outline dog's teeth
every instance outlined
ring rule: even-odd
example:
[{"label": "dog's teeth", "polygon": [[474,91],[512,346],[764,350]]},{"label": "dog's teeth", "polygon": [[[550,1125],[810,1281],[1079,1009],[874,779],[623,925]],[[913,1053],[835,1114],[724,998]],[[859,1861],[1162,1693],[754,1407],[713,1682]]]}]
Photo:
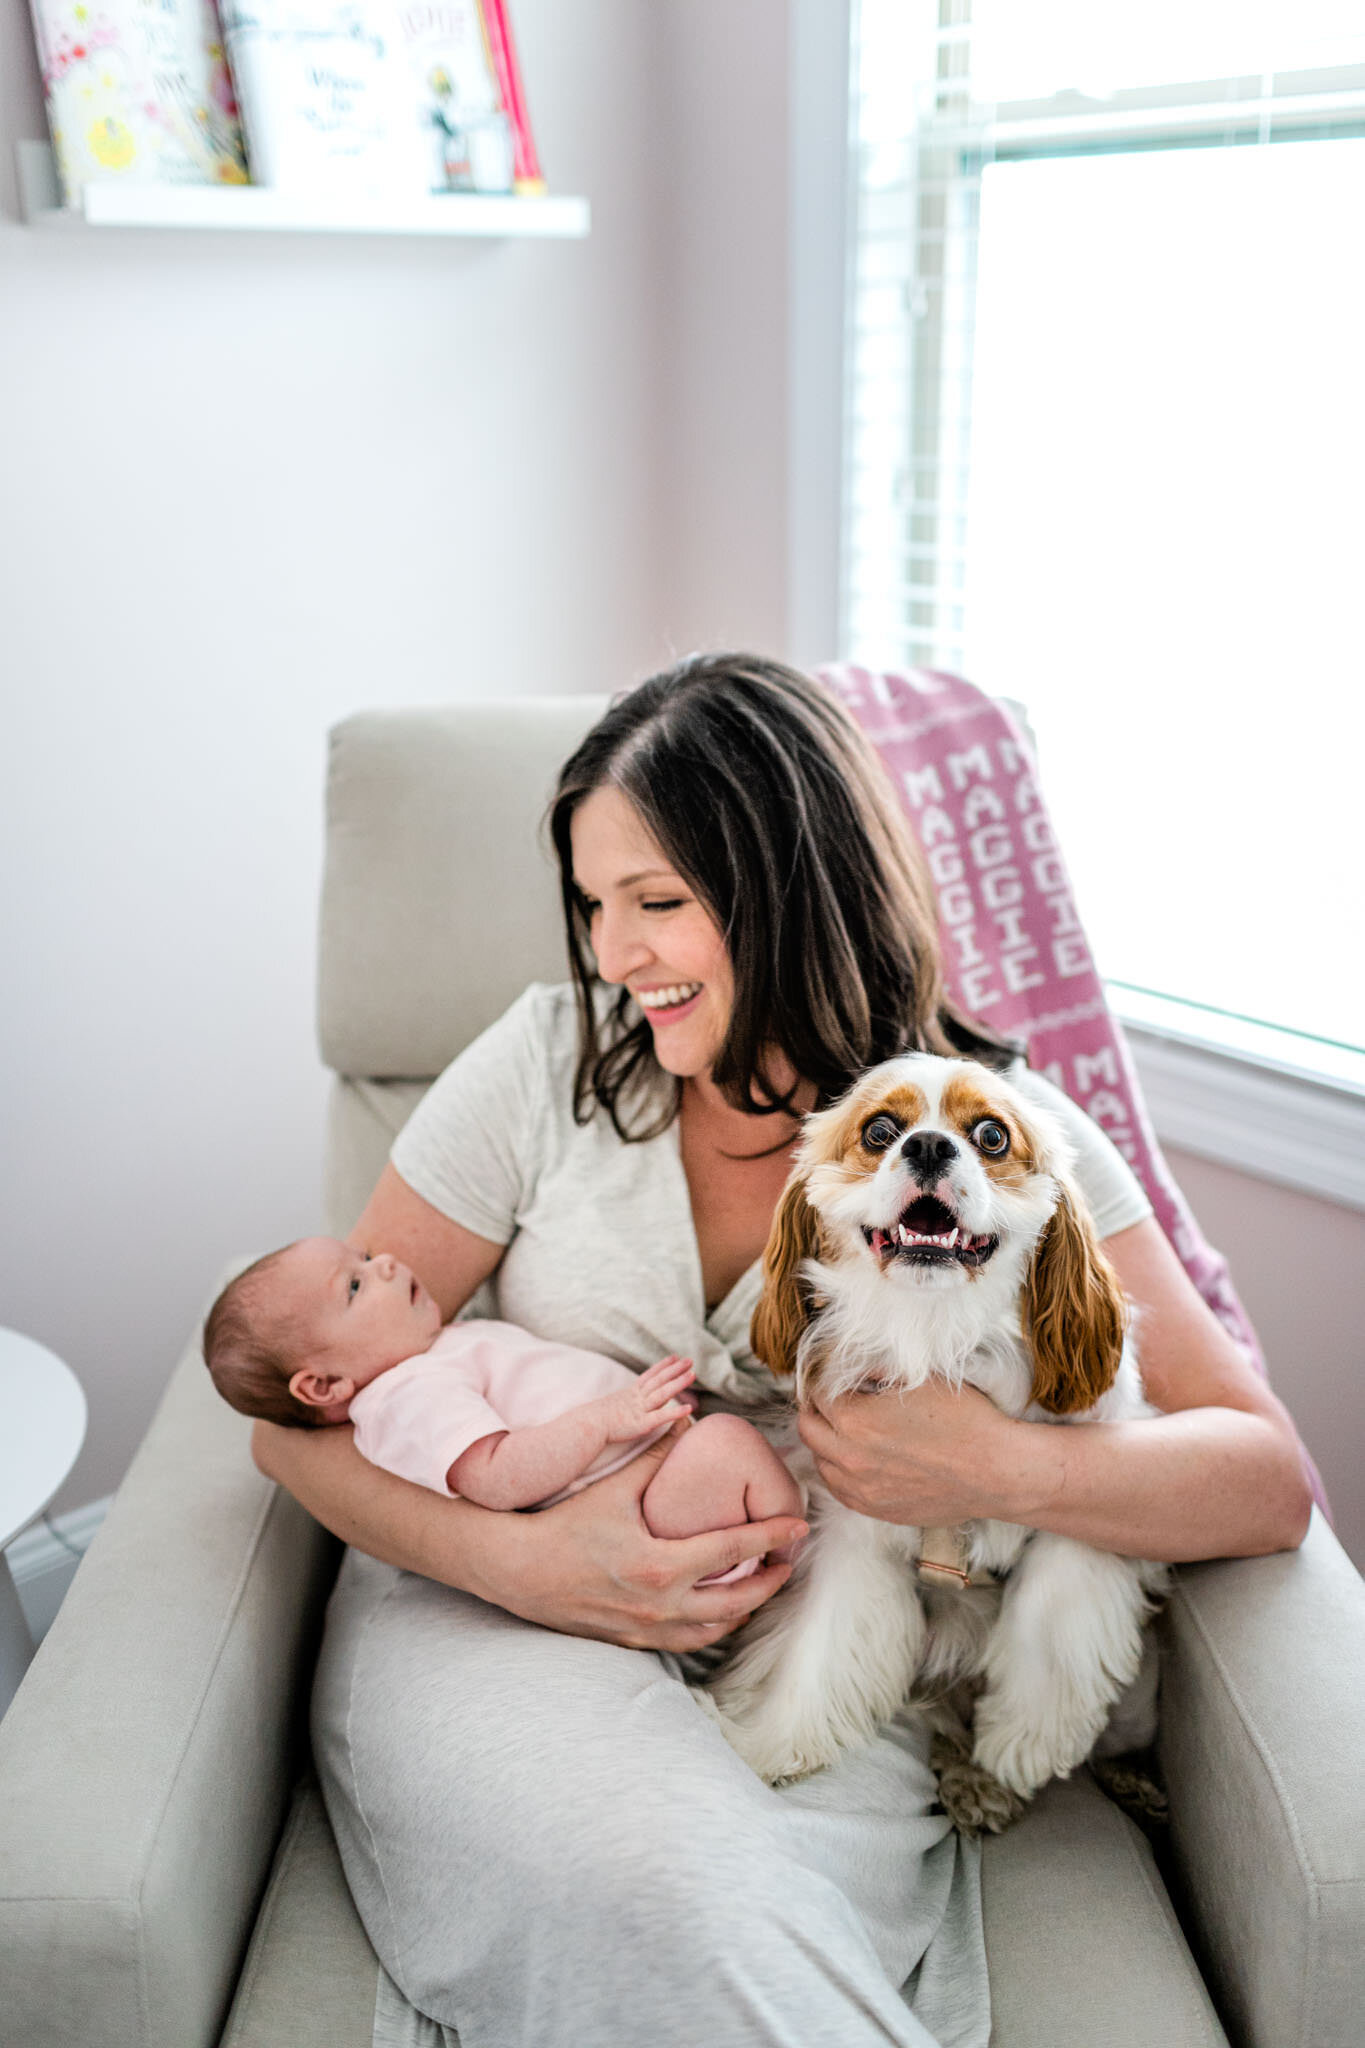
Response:
[{"label": "dog's teeth", "polygon": [[983,1241],[975,1237],[960,1226],[955,1226],[945,1233],[915,1232],[902,1222],[883,1229],[874,1229],[870,1235],[874,1247],[880,1249],[883,1245],[910,1248],[930,1247],[949,1250],[965,1250],[974,1248]]}]

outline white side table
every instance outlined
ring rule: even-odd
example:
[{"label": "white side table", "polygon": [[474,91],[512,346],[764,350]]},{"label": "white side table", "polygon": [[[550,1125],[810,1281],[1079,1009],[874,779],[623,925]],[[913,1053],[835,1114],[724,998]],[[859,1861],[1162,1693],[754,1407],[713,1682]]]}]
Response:
[{"label": "white side table", "polygon": [[71,1470],[83,1442],[88,1418],[85,1396],[71,1369],[46,1347],[14,1330],[0,1328],[0,1716],[6,1711],[35,1651],[3,1549],[43,1511]]}]

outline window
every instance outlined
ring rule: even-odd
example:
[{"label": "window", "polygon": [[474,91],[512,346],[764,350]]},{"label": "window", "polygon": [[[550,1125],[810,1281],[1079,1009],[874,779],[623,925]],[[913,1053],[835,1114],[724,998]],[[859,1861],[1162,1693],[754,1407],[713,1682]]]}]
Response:
[{"label": "window", "polygon": [[855,31],[856,237],[852,269],[841,644],[856,661],[951,667],[1028,705],[1089,930],[1106,974],[1136,990],[1241,1018],[1322,1045],[1323,1070],[1360,1073],[1331,1048],[1365,1046],[1360,830],[1365,682],[1359,595],[1365,551],[1365,269],[1357,258],[1365,206],[1365,32],[1357,0],[1170,0],[1100,7],[1083,0],[862,0]]}]

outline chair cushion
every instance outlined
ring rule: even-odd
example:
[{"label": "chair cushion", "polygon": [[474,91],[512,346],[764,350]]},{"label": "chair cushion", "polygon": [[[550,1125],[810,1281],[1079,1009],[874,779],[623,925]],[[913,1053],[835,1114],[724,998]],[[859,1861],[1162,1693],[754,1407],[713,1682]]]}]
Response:
[{"label": "chair cushion", "polygon": [[371,2048],[379,1965],[352,1904],[316,1781],[310,1774],[297,1786],[220,2048],[313,2048]]},{"label": "chair cushion", "polygon": [[[1226,2048],[1226,2040],[1192,1961],[1145,1839],[1085,1775],[1046,1789],[1020,1825],[985,1844],[983,1898],[993,2005],[991,2048],[1169,2048]],[[221,2048],[371,2048],[380,1970],[349,1897],[317,1788],[310,1778],[297,1789]]]},{"label": "chair cushion", "polygon": [[1154,2048],[1226,2048],[1226,2038],[1185,1940],[1145,1837],[1084,1772],[1045,1788],[1016,1827],[985,1842],[983,1858],[983,1912],[992,1995],[992,2048]]}]

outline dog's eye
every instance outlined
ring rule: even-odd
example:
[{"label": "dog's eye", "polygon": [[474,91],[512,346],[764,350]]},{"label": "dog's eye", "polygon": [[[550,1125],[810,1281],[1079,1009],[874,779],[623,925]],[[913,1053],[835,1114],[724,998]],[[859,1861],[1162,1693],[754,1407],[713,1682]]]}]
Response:
[{"label": "dog's eye", "polygon": [[900,1126],[892,1116],[882,1114],[873,1117],[864,1127],[861,1135],[864,1146],[874,1151],[885,1150],[895,1142],[900,1134]]},{"label": "dog's eye", "polygon": [[1002,1157],[1010,1150],[1010,1134],[1001,1123],[993,1119],[984,1119],[971,1131],[971,1137],[978,1150],[988,1158]]}]

